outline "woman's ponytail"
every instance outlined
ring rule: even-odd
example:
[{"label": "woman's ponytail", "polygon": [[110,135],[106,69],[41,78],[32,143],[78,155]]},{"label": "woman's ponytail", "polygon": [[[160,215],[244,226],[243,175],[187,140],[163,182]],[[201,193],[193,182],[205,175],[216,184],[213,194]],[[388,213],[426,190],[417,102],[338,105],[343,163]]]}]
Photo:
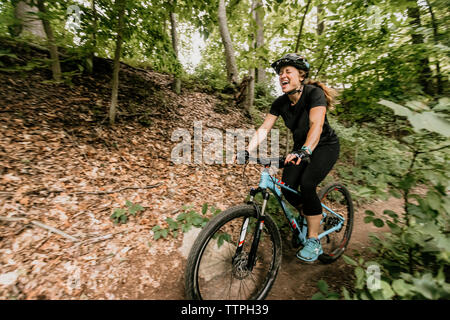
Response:
[{"label": "woman's ponytail", "polygon": [[335,99],[338,94],[336,90],[327,86],[321,82],[314,80],[309,79],[304,83],[306,84],[313,85],[317,87],[320,87],[324,92],[327,102],[327,109],[331,109],[334,107],[335,103]]},{"label": "woman's ponytail", "polygon": [[[331,109],[334,107],[335,103],[335,99],[338,94],[336,90],[327,86],[321,82],[314,80],[308,78],[304,83],[305,84],[313,85],[317,87],[320,87],[324,92],[327,102],[327,109]],[[306,76],[306,72],[302,71],[304,70],[299,70],[301,76]]]}]

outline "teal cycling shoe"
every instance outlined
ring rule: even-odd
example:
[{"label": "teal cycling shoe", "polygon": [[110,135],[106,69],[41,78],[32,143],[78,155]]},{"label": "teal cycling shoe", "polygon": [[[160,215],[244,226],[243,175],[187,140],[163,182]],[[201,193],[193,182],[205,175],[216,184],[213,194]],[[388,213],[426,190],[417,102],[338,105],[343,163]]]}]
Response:
[{"label": "teal cycling shoe", "polygon": [[310,262],[316,261],[321,254],[323,254],[322,245],[321,247],[320,241],[316,238],[308,238],[306,241],[305,245],[302,249],[297,252],[297,258],[303,261]]}]

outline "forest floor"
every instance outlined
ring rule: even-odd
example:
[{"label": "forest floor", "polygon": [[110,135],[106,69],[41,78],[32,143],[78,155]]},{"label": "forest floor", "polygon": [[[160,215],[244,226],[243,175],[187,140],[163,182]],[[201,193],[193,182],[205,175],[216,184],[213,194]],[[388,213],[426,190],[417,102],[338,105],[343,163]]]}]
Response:
[{"label": "forest floor", "polygon": [[[48,71],[18,72],[0,72],[0,217],[4,217],[0,224],[0,299],[184,299],[184,271],[187,249],[193,240],[181,233],[175,238],[154,240],[152,229],[155,225],[166,226],[165,218],[175,218],[183,209],[183,205],[191,205],[199,213],[204,202],[223,210],[244,200],[249,188],[242,180],[242,165],[173,164],[170,151],[180,142],[170,140],[176,128],[187,129],[192,135],[194,121],[202,121],[203,128],[215,128],[223,132],[229,128],[251,128],[250,121],[235,108],[226,106],[217,96],[193,89],[184,89],[179,96],[170,91],[172,77],[123,65],[119,98],[121,104],[117,124],[113,127],[107,126],[106,111],[109,107],[110,89],[109,64],[104,64],[101,71],[90,76],[74,76],[72,85],[47,82],[50,77]],[[297,260],[288,240],[284,242],[283,261],[280,272],[268,299],[309,299],[317,290],[318,279],[326,280],[331,289],[340,292],[341,286],[349,286],[353,279],[352,268],[341,259],[330,265],[304,265]],[[401,200],[393,198],[384,202],[378,201],[356,209],[354,232],[346,254],[355,256],[355,249],[367,259],[368,233],[384,231],[363,222],[364,210],[369,209],[380,215],[385,208],[401,213],[404,207]],[[125,224],[115,225],[110,217],[116,208],[125,208],[128,200],[145,208]],[[249,165],[256,169],[247,171],[249,185],[256,186],[259,178],[257,165]],[[31,222],[36,221],[64,232],[58,234]]]}]

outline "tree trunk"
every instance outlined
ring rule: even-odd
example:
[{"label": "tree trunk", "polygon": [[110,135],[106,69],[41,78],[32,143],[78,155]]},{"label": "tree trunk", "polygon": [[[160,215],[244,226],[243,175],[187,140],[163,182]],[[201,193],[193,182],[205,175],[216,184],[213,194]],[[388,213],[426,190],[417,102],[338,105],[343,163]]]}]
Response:
[{"label": "tree trunk", "polygon": [[238,72],[236,63],[235,59],[235,55],[231,38],[227,24],[226,9],[224,0],[219,0],[218,12],[219,28],[221,36],[225,51],[225,56],[227,72],[227,80],[233,85],[237,85],[238,81]]},{"label": "tree trunk", "polygon": [[[264,45],[264,25],[263,21],[264,11],[263,5],[261,0],[253,0],[252,6],[253,16],[257,26],[256,37],[256,49],[262,48]],[[266,73],[265,66],[263,65],[256,69],[256,74],[255,81],[259,83],[265,82],[266,78]],[[262,62],[260,58],[257,60]]]},{"label": "tree trunk", "polygon": [[[171,29],[172,45],[174,51],[176,56],[177,60],[179,59],[179,41],[177,31],[177,24],[176,15],[174,11],[174,6],[172,6],[170,14]],[[173,89],[175,93],[180,94],[181,90],[181,79],[176,74],[175,77],[173,85]]]},{"label": "tree trunk", "polygon": [[28,33],[45,40],[46,34],[42,22],[37,15],[38,11],[38,8],[30,5],[32,3],[29,1],[21,1],[13,0],[11,2],[14,7],[14,15],[17,21],[11,26],[10,31],[11,35],[15,37]]},{"label": "tree trunk", "polygon": [[[418,60],[419,82],[423,88],[423,89],[426,94],[433,94],[432,79],[432,72],[429,66],[429,60],[426,54],[423,49],[418,49],[419,61]],[[420,12],[419,7],[415,1],[411,3],[412,7],[408,7],[407,12],[408,18],[410,18],[410,25],[412,29],[411,37],[413,45],[422,45],[424,42],[423,36],[420,32],[416,32],[421,26]]]},{"label": "tree trunk", "polygon": [[116,4],[118,16],[118,26],[115,53],[113,70],[112,87],[112,94],[110,107],[109,112],[109,121],[110,125],[114,125],[116,113],[118,96],[119,80],[120,61],[121,51],[123,40],[124,18],[125,8],[126,4],[126,0],[116,0]]},{"label": "tree trunk", "polygon": [[49,21],[46,16],[47,11],[43,0],[38,0],[38,8],[41,14],[43,15],[41,19],[43,24],[46,35],[50,53],[50,55],[52,62],[52,69],[53,79],[57,81],[61,81],[61,70],[57,46],[56,46],[52,28]]},{"label": "tree trunk", "polygon": [[93,63],[95,55],[97,44],[96,34],[97,32],[97,12],[95,4],[95,0],[91,0],[91,8],[93,17],[92,18],[92,25],[91,42],[89,50],[90,50],[89,54],[87,58],[87,70],[90,75],[93,71]]},{"label": "tree trunk", "polygon": [[[426,0],[426,1],[431,18],[431,20],[433,31],[433,37],[435,45],[439,45],[439,37],[438,28],[434,13],[431,5],[429,1],[430,0]],[[436,59],[435,66],[436,66],[437,76],[437,92],[440,96],[443,92],[442,75],[440,70],[440,66],[439,59]]]},{"label": "tree trunk", "polygon": [[317,35],[322,35],[324,30],[324,20],[322,20],[323,6],[323,5],[321,2],[317,7]]},{"label": "tree trunk", "polygon": [[247,88],[247,94],[246,94],[244,106],[247,113],[251,116],[251,110],[253,106],[254,102],[255,88],[255,70],[254,68],[250,68],[248,78],[249,76],[249,80]]},{"label": "tree trunk", "polygon": [[297,53],[299,49],[301,37],[302,35],[303,27],[308,10],[311,3],[311,0],[308,0],[303,17],[301,21],[299,32],[297,38],[296,44],[294,52],[296,52]]}]

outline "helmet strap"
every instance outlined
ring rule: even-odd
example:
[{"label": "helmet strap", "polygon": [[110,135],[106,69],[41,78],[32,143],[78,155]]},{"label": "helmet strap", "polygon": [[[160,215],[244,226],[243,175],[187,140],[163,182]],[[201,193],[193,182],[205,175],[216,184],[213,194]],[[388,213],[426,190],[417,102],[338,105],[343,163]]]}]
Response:
[{"label": "helmet strap", "polygon": [[300,89],[295,89],[288,92],[287,91],[287,95],[291,95],[297,93],[302,92],[303,88],[303,86],[301,86]]}]

